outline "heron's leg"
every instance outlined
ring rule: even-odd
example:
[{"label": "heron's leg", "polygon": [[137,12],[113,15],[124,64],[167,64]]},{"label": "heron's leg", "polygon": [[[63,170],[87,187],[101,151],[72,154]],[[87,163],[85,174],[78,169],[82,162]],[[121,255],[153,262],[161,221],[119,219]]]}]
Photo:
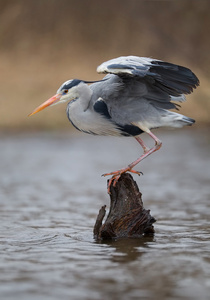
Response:
[{"label": "heron's leg", "polygon": [[146,153],[150,150],[149,149],[144,143],[142,139],[138,137],[135,137],[135,138],[139,143],[143,149],[145,154]]},{"label": "heron's leg", "polygon": [[[141,145],[144,150],[144,154],[140,156],[137,160],[128,165],[128,167],[132,169],[135,166],[141,161],[154,152],[160,149],[162,145],[162,142],[150,131],[146,132],[155,140],[155,146],[150,149],[148,149],[140,138],[136,138],[136,139]],[[141,142],[139,141],[140,139],[141,141]]]},{"label": "heron's leg", "polygon": [[130,164],[129,163],[128,167],[119,170],[101,175],[104,176],[112,175],[112,177],[109,181],[108,188],[108,193],[110,193],[110,188],[113,181],[114,181],[114,183],[113,185],[115,186],[117,182],[121,175],[122,174],[128,172],[135,173],[139,175],[142,173],[134,170],[133,169],[134,165],[135,166],[141,161],[154,152],[160,149],[162,143],[152,132],[148,130],[147,132],[155,141],[155,146],[150,149],[149,149],[139,137],[136,137],[136,139],[142,147],[144,151],[144,154],[142,155],[136,160]]}]

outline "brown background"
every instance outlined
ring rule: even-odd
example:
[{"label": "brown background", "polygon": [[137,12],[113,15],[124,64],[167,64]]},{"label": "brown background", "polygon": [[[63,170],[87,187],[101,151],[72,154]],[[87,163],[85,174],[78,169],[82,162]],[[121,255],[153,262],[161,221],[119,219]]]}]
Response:
[{"label": "brown background", "polygon": [[124,0],[18,0],[0,0],[0,107],[0,129],[3,131],[71,128],[65,114],[65,105],[55,106],[29,118],[27,116],[33,109],[54,94],[62,82],[72,78],[77,78],[91,80],[99,79],[103,76],[96,74],[96,68],[100,63],[109,59],[123,55],[130,55],[147,56],[168,61],[189,67],[196,73],[201,82],[200,87],[188,99],[187,103],[183,103],[181,112],[197,120],[197,126],[209,123],[210,103],[210,88],[209,84],[210,72],[210,1],[201,0],[154,1]]}]

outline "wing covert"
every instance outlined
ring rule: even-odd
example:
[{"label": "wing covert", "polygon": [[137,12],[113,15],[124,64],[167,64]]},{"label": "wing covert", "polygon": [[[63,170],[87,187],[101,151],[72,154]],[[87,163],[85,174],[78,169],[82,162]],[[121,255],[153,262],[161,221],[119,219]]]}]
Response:
[{"label": "wing covert", "polygon": [[103,63],[99,66],[98,65],[97,72],[100,73],[108,73],[115,74],[120,76],[121,75],[135,76],[144,77],[148,73],[152,59],[151,58],[132,56],[122,56],[124,57],[115,58]]},{"label": "wing covert", "polygon": [[122,56],[124,57],[115,58],[101,64],[97,69],[97,73],[109,73],[117,75],[120,77],[133,77],[141,79],[142,78],[146,79],[148,85],[154,86],[171,96],[178,97],[184,94],[190,94],[194,88],[195,88],[199,85],[199,81],[195,74],[189,69],[182,66],[177,65],[159,60],[150,58],[133,56]]}]

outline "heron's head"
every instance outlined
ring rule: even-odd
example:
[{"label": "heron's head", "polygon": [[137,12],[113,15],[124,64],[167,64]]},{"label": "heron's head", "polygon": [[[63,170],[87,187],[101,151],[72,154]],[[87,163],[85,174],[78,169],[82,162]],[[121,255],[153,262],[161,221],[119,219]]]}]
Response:
[{"label": "heron's head", "polygon": [[77,86],[84,81],[76,79],[74,79],[72,80],[69,80],[63,83],[60,87],[55,95],[43,103],[39,106],[31,113],[28,115],[30,116],[40,111],[49,106],[65,102],[74,100],[75,99],[78,97]]}]

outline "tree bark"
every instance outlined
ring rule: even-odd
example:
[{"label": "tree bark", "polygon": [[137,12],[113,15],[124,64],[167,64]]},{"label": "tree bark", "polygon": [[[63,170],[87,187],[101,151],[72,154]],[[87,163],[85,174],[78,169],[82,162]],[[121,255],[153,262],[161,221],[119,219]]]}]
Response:
[{"label": "tree bark", "polygon": [[110,195],[110,208],[109,213],[104,224],[102,222],[106,213],[106,206],[104,206],[100,209],[94,228],[94,235],[95,239],[100,240],[110,239],[125,238],[138,238],[144,235],[154,235],[154,228],[152,224],[156,221],[150,214],[150,210],[145,210],[143,206],[142,195],[136,183],[130,174],[126,173],[121,175],[115,187],[111,184]]}]

